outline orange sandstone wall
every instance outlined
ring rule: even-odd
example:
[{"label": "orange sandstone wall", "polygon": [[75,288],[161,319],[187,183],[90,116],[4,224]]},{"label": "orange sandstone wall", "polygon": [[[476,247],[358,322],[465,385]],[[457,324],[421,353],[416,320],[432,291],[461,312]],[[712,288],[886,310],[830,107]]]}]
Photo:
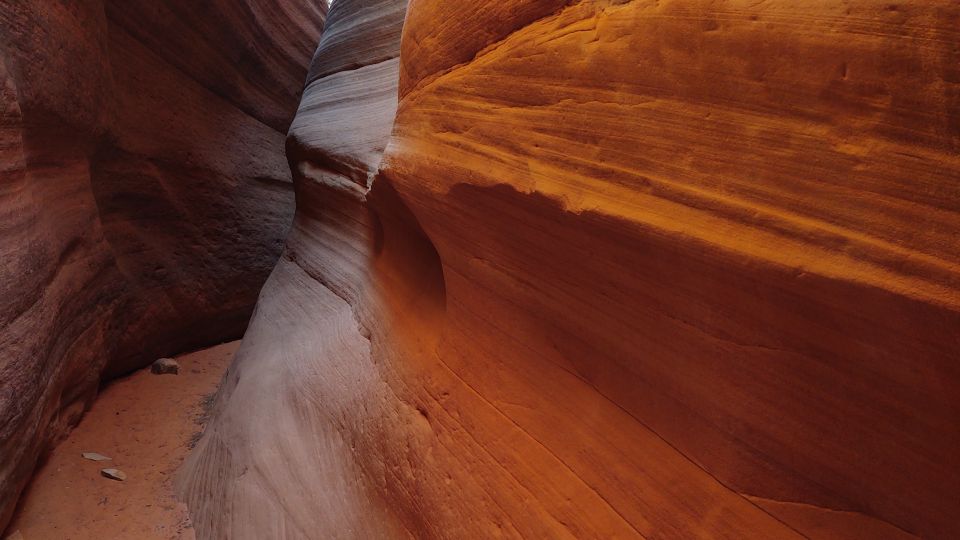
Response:
[{"label": "orange sandstone wall", "polygon": [[960,7],[949,1],[889,2],[509,1],[410,0],[400,41],[397,1],[337,1],[287,144],[297,192],[297,215],[286,249],[263,292],[240,353],[219,396],[213,422],[179,479],[202,537],[643,538],[952,538],[958,535],[960,468],[960,151]]},{"label": "orange sandstone wall", "polygon": [[[526,26],[443,74],[422,73],[403,97],[383,173],[417,216],[440,254],[447,286],[447,326],[437,354],[461,380],[603,496],[613,521],[621,518],[645,536],[664,535],[679,524],[692,534],[730,533],[730,512],[704,492],[747,501],[798,532],[814,536],[825,522],[854,520],[928,537],[953,537],[960,502],[951,494],[960,481],[960,348],[960,230],[960,167],[959,6],[942,2],[887,4],[874,2],[805,4],[692,3],[678,2],[582,2]],[[435,58],[464,54],[455,41],[429,40],[451,30],[470,37],[484,21],[453,17],[433,26],[407,26],[405,37],[433,43]],[[685,465],[704,480],[704,486],[682,486],[668,475]],[[441,11],[447,2],[414,2],[410,13]],[[670,457],[656,460],[649,438]]]}]

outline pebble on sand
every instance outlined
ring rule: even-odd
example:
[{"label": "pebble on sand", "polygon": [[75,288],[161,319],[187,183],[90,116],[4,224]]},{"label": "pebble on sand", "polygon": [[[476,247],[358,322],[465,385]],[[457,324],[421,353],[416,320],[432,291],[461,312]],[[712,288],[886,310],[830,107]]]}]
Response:
[{"label": "pebble on sand", "polygon": [[169,358],[160,358],[151,365],[151,372],[154,374],[178,374],[179,370],[179,365],[176,360]]},{"label": "pebble on sand", "polygon": [[122,471],[112,468],[108,468],[104,469],[101,469],[101,475],[107,478],[115,480],[122,481],[127,478],[126,474]]}]

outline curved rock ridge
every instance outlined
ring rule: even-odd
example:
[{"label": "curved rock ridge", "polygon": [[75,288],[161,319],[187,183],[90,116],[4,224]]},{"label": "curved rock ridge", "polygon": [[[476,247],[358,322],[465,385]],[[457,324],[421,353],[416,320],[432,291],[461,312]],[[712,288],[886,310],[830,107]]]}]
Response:
[{"label": "curved rock ridge", "polygon": [[410,0],[398,49],[399,2],[337,1],[287,142],[297,195],[296,218],[284,254],[264,288],[241,350],[218,397],[213,421],[178,480],[204,538],[416,537],[421,538],[956,538],[960,429],[960,212],[960,48],[960,7],[951,2],[690,2],[681,0],[560,2]]},{"label": "curved rock ridge", "polygon": [[[369,0],[364,2],[336,2],[330,7],[329,19],[339,21],[335,24],[327,25],[313,58],[307,80],[308,86],[315,81],[332,74],[347,71],[397,58],[399,54],[400,36],[406,11],[406,3],[393,0]],[[356,127],[362,127],[365,123],[357,122]]]},{"label": "curved rock ridge", "polygon": [[0,531],[7,522],[17,498],[39,458],[73,426],[94,397],[100,380],[146,365],[158,357],[241,335],[262,285],[278,256],[293,213],[292,183],[283,154],[284,134],[297,102],[326,9],[313,2],[290,0],[194,2],[190,1],[0,0],[0,261],[0,478]]},{"label": "curved rock ridge", "polygon": [[[178,477],[179,490],[189,506],[198,538],[389,538],[415,535],[417,530],[398,515],[386,486],[402,483],[404,477],[362,449],[371,444],[382,445],[383,452],[391,452],[394,442],[382,431],[395,422],[400,425],[415,419],[395,399],[379,374],[369,325],[359,325],[361,305],[378,311],[382,303],[376,296],[388,282],[370,272],[375,253],[389,253],[401,263],[399,271],[390,263],[383,272],[425,272],[426,278],[441,279],[435,253],[424,238],[416,236],[416,225],[394,197],[378,195],[373,178],[389,137],[397,105],[399,40],[406,1],[337,0],[331,8],[301,104],[288,135],[287,148],[297,194],[297,213],[282,256],[264,288],[242,345],[224,381],[208,427]],[[412,296],[400,275],[391,294]],[[417,302],[432,307],[442,303],[442,299],[423,297]],[[383,211],[373,209],[374,199],[385,199]],[[408,260],[413,253],[423,253],[424,260]]]}]

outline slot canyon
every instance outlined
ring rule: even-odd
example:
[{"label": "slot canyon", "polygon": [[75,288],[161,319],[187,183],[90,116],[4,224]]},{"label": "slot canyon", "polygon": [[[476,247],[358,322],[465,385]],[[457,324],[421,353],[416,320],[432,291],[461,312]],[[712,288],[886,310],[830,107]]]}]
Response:
[{"label": "slot canyon", "polygon": [[[0,0],[0,537],[16,539],[643,538],[956,539],[960,536],[960,6],[955,0],[378,0],[309,0]],[[154,374],[172,356],[175,374]]]}]

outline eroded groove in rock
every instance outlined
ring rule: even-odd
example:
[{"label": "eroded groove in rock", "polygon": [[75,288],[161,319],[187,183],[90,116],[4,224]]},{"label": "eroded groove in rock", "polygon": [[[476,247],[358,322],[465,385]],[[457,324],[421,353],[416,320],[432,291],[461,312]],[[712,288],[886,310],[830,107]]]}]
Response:
[{"label": "eroded groove in rock", "polygon": [[326,9],[311,2],[288,0],[221,2],[59,1],[0,0],[0,78],[3,82],[0,129],[0,453],[0,531],[7,522],[15,501],[39,457],[62,437],[94,397],[100,380],[144,365],[163,355],[241,335],[262,284],[277,258],[293,211],[289,170],[283,155],[284,131],[292,116]]},{"label": "eroded groove in rock", "polygon": [[332,8],[311,69],[311,75],[288,139],[288,156],[294,171],[298,208],[286,250],[264,289],[244,342],[219,397],[214,419],[178,479],[201,536],[238,538],[383,537],[415,536],[422,528],[397,515],[397,506],[386,491],[389,486],[400,486],[413,467],[401,471],[392,465],[364,459],[366,446],[392,444],[383,431],[393,422],[420,418],[419,413],[382,416],[398,403],[380,375],[376,357],[371,353],[372,327],[357,311],[371,284],[370,262],[375,251],[386,251],[383,218],[368,207],[369,190],[390,133],[397,102],[399,36],[406,2],[371,2],[339,0]]}]

